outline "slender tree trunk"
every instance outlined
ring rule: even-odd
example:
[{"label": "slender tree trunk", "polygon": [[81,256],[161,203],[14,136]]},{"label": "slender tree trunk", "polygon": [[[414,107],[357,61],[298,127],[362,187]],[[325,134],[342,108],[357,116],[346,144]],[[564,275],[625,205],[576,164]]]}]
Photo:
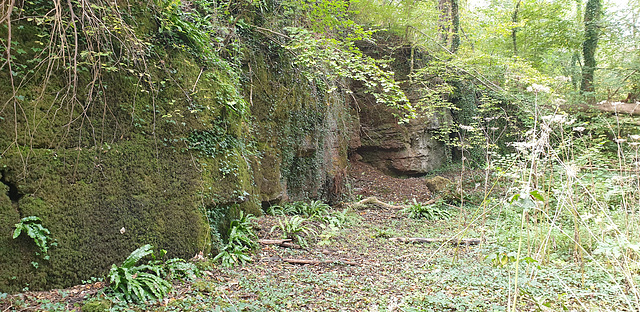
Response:
[{"label": "slender tree trunk", "polygon": [[582,71],[582,76],[581,91],[585,93],[594,91],[594,87],[593,83],[594,77],[594,73],[596,66],[596,62],[595,55],[600,34],[599,25],[602,7],[601,0],[588,0],[586,4],[584,17],[585,33],[585,38],[583,44],[583,53],[584,65]]},{"label": "slender tree trunk", "polygon": [[517,44],[517,35],[518,27],[516,26],[518,22],[518,15],[521,3],[521,0],[518,0],[515,7],[512,17],[513,28],[512,29],[512,37],[513,51],[513,55],[516,56],[518,55]]},{"label": "slender tree trunk", "polygon": [[440,41],[451,53],[455,53],[460,45],[459,28],[459,11],[458,0],[438,0],[439,20],[439,33]]},{"label": "slender tree trunk", "polygon": [[459,10],[459,5],[458,0],[451,0],[451,8],[452,6],[451,15],[452,22],[451,45],[451,52],[454,53],[457,51],[460,45],[460,38],[459,33],[460,29]]},{"label": "slender tree trunk", "polygon": [[[571,66],[571,80],[574,90],[577,91],[580,86],[581,76],[581,71],[582,65],[580,57],[580,52],[576,49],[572,55]],[[579,25],[583,23],[583,5],[582,0],[576,0],[576,25]]]}]

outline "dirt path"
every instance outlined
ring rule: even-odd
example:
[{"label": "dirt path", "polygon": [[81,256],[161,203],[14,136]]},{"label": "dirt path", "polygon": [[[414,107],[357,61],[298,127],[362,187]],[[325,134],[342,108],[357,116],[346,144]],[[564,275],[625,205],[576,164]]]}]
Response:
[{"label": "dirt path", "polygon": [[415,177],[405,179],[392,177],[384,174],[370,165],[359,161],[352,161],[350,164],[350,175],[353,181],[353,191],[355,196],[360,195],[364,197],[375,196],[381,200],[387,202],[401,203],[406,202],[410,202],[414,199],[419,202],[425,202],[430,199],[432,195],[427,188],[423,178]]}]

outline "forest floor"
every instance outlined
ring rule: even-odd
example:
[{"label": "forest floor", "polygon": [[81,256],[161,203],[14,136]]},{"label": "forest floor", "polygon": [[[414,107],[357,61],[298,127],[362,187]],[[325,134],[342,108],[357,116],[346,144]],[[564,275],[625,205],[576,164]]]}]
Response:
[{"label": "forest floor", "polygon": [[[215,265],[208,266],[201,278],[193,282],[179,284],[168,298],[150,305],[130,308],[134,310],[181,311],[509,311],[515,298],[517,311],[608,311],[619,302],[613,287],[592,271],[575,265],[570,261],[555,260],[543,267],[523,264],[519,273],[509,266],[508,256],[505,267],[493,265],[486,255],[502,251],[490,233],[484,233],[484,237],[492,237],[477,245],[459,245],[444,243],[423,244],[403,243],[391,239],[398,237],[444,238],[482,238],[485,228],[472,221],[475,209],[458,209],[453,217],[443,220],[410,219],[402,210],[368,206],[351,212],[352,222],[341,229],[323,230],[319,224],[315,224],[317,235],[308,238],[313,242],[308,249],[262,245],[252,256],[252,262],[239,267],[225,268]],[[374,195],[383,201],[399,203],[413,201],[424,202],[432,197],[421,178],[400,179],[387,176],[364,164],[354,164],[352,173],[354,192],[366,197]],[[79,310],[84,302],[100,300],[104,282],[48,292],[29,292],[0,299],[0,311],[54,311]],[[279,233],[270,231],[281,217],[264,215],[256,221],[257,235],[262,239],[279,239]],[[292,264],[290,259],[316,261],[316,264]]]}]

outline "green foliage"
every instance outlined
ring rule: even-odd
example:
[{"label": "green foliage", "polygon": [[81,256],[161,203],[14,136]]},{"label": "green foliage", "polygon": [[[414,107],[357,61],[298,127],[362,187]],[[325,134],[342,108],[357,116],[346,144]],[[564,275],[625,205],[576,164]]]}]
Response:
[{"label": "green foliage", "polygon": [[258,247],[257,237],[253,231],[253,223],[256,219],[255,215],[250,214],[246,214],[241,210],[239,218],[231,221],[229,231],[227,236],[229,244],[238,245],[244,246],[250,249],[254,249]]},{"label": "green foliage", "polygon": [[499,267],[503,267],[507,265],[516,261],[517,257],[517,252],[511,252],[508,253],[504,252],[498,252],[492,253],[486,256],[484,260],[489,260],[493,266]]},{"label": "green foliage", "polygon": [[604,241],[599,242],[597,248],[593,252],[594,255],[602,255],[614,261],[620,259],[624,257],[628,257],[632,259],[637,257],[640,253],[640,243],[637,242],[635,243],[630,242],[626,236],[621,234],[614,238],[608,237],[604,239]]},{"label": "green foliage", "polygon": [[[117,266],[113,264],[108,275],[110,286],[116,295],[129,302],[133,302],[142,303],[151,300],[164,298],[172,289],[171,283],[164,279],[164,271],[160,262],[156,260],[152,246],[148,244],[133,251],[123,262],[121,266]],[[137,264],[141,259],[151,255],[154,259],[145,264]],[[164,256],[164,250],[160,253]]]},{"label": "green foliage", "polygon": [[452,213],[448,209],[444,208],[438,203],[428,205],[424,205],[419,203],[413,198],[413,203],[407,206],[403,211],[403,212],[408,214],[409,217],[415,219],[438,220],[447,219],[451,217]]},{"label": "green foliage", "polygon": [[[303,28],[288,27],[288,31],[292,40],[286,47],[290,51],[296,56],[294,62],[298,66],[305,69],[305,73],[308,79],[312,80],[316,77],[323,77],[327,80],[334,80],[348,78],[362,83],[366,92],[372,94],[377,102],[398,109],[401,114],[400,118],[405,121],[414,117],[415,112],[409,101],[397,82],[394,80],[393,73],[385,70],[385,65],[374,59],[364,55],[349,39],[342,41],[333,38],[321,37]],[[333,89],[326,92],[333,92]]]},{"label": "green foliage", "polygon": [[287,239],[291,239],[298,244],[303,247],[308,247],[307,237],[311,235],[316,235],[315,231],[307,222],[308,220],[300,216],[296,215],[289,218],[279,219],[278,221],[278,225],[276,225],[271,228],[272,233],[275,229],[279,229],[282,233],[282,237]]},{"label": "green foliage", "polygon": [[251,257],[245,254],[258,247],[257,237],[253,231],[253,221],[257,218],[250,214],[245,214],[241,210],[240,217],[231,221],[227,236],[227,243],[213,260],[216,261],[220,261],[223,266],[230,267],[244,264],[251,261]]},{"label": "green foliage", "polygon": [[213,261],[219,261],[223,267],[232,267],[238,265],[243,265],[248,262],[252,261],[251,257],[246,254],[249,250],[247,246],[232,244],[226,244],[222,249],[219,254],[214,257]]},{"label": "green foliage", "polygon": [[197,11],[191,11],[191,13],[185,11],[180,0],[156,0],[156,5],[160,23],[158,31],[160,34],[171,38],[177,41],[182,41],[183,45],[176,44],[176,47],[180,48],[185,44],[193,48],[193,53],[202,57],[210,57],[212,53],[210,46],[209,37],[203,30],[191,21],[192,17],[199,15]]},{"label": "green foliage", "polygon": [[23,232],[31,238],[40,250],[40,252],[45,260],[49,259],[48,251],[51,246],[55,246],[57,244],[55,242],[51,242],[50,234],[51,234],[49,230],[41,224],[42,220],[36,216],[29,216],[21,219],[19,223],[15,224],[15,229],[13,233],[13,240],[20,236]]},{"label": "green foliage", "polygon": [[267,209],[266,213],[270,215],[299,215],[311,218],[315,218],[320,217],[326,215],[331,207],[327,204],[321,201],[315,200],[308,203],[300,201],[290,203],[286,203],[282,205],[275,205],[271,206]]},{"label": "green foliage", "polygon": [[243,140],[236,135],[231,133],[227,126],[216,124],[208,130],[195,131],[191,133],[187,139],[190,149],[200,152],[209,157],[218,159],[219,165],[219,171],[223,177],[229,175],[238,176],[239,166],[233,160],[236,154],[245,152],[245,145]]},{"label": "green foliage", "polygon": [[327,226],[331,228],[337,228],[339,229],[344,227],[347,225],[355,223],[358,219],[357,216],[352,213],[349,208],[346,208],[341,211],[337,210],[319,217],[317,219],[323,222]]},{"label": "green foliage", "polygon": [[175,258],[167,260],[163,263],[163,275],[169,278],[187,281],[192,281],[201,275],[200,269],[193,263],[187,262],[183,259],[179,258]]}]

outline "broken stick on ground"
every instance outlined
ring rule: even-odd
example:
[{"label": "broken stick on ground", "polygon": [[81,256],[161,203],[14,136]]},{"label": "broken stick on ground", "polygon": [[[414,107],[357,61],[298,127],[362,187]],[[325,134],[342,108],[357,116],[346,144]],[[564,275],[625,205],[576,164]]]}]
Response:
[{"label": "broken stick on ground", "polygon": [[407,243],[449,243],[459,245],[476,245],[480,244],[483,240],[476,238],[448,238],[450,239],[444,238],[414,238],[397,237],[388,239],[391,241],[395,241]]},{"label": "broken stick on ground", "polygon": [[315,265],[322,264],[340,264],[355,265],[359,265],[355,262],[346,260],[320,260],[300,259],[282,259],[282,261],[293,264],[302,264],[300,265],[311,264]]},{"label": "broken stick on ground", "polygon": [[292,239],[281,239],[277,240],[269,239],[259,239],[259,243],[263,245],[277,245],[283,247],[298,249],[302,249],[303,248],[299,246],[292,243]]}]

